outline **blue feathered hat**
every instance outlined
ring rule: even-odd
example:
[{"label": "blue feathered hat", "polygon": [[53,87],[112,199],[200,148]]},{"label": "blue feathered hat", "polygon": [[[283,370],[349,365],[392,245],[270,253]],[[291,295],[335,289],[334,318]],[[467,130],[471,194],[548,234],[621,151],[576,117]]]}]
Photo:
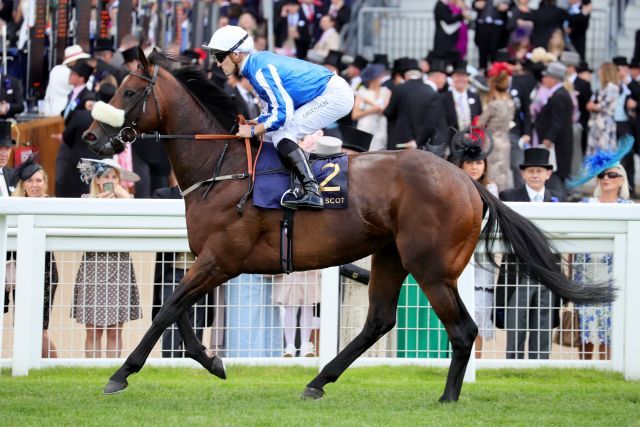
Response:
[{"label": "blue feathered hat", "polygon": [[626,135],[618,140],[617,148],[613,150],[602,150],[590,155],[585,156],[581,169],[577,177],[572,178],[567,184],[569,188],[575,188],[589,181],[602,172],[619,164],[622,158],[632,149],[634,143],[634,139],[631,135]]}]

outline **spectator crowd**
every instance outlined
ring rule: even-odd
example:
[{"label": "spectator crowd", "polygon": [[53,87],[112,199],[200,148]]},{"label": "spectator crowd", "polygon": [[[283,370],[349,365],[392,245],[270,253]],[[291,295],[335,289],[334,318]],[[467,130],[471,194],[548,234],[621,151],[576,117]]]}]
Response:
[{"label": "spectator crowd", "polygon": [[[593,68],[585,61],[586,37],[592,6],[587,0],[571,0],[562,8],[553,0],[542,0],[537,9],[530,8],[528,0],[473,0],[437,0],[434,10],[435,30],[433,48],[422,58],[389,58],[394,52],[377,52],[372,58],[342,53],[340,31],[352,24],[349,0],[281,0],[275,2],[274,39],[276,53],[315,62],[348,80],[356,100],[351,114],[322,130],[324,135],[340,138],[345,145],[352,145],[353,128],[372,134],[369,145],[360,151],[423,149],[454,162],[503,200],[539,202],[578,201],[584,197],[570,182],[584,171],[582,167],[584,157],[617,152],[630,145],[607,169],[597,171],[596,190],[585,203],[626,203],[635,196],[634,153],[638,152],[637,140],[640,135],[640,57],[628,59],[619,55]],[[54,136],[61,141],[54,178],[56,197],[150,198],[159,188],[177,198],[177,184],[171,180],[171,166],[161,144],[134,144],[112,159],[104,159],[89,150],[81,137],[92,121],[91,110],[97,101],[109,102],[128,73],[136,69],[139,47],[150,53],[154,38],[127,34],[116,47],[113,38],[95,39],[90,53],[75,44],[66,48],[63,62],[51,69],[41,114],[63,117],[65,131]],[[87,253],[83,259],[74,294],[74,317],[87,328],[86,356],[99,356],[102,331],[106,330],[106,354],[120,355],[122,323],[141,317],[135,276],[128,253]],[[504,323],[513,333],[507,337],[508,357],[523,357],[526,331],[542,329],[541,336],[529,336],[529,357],[548,358],[553,315],[534,316],[526,310],[534,307],[537,313],[558,305],[553,295],[534,284],[524,292],[508,288],[503,298]],[[166,43],[163,50],[198,68],[232,97],[238,111],[248,118],[258,117],[263,106],[250,82],[238,74],[226,77],[202,49]],[[275,300],[285,308],[285,356],[296,354],[294,327],[299,321],[303,334],[299,349],[304,356],[316,353],[311,337],[317,288],[308,302],[291,293],[290,280],[278,279]],[[236,24],[253,36],[255,50],[266,50],[267,35],[258,0],[220,1],[219,27]],[[5,131],[0,146],[1,196],[47,197],[33,187],[49,178],[40,166],[18,173],[8,168],[3,156],[15,143]],[[0,90],[0,118],[9,120],[25,110],[22,76],[3,75]],[[21,2],[4,1],[0,7],[0,18],[8,29],[10,42],[20,48]],[[96,313],[83,306],[82,300],[97,299],[108,301],[114,291],[128,310]],[[608,311],[582,307],[586,325],[608,322]],[[495,286],[491,278],[478,273],[477,297],[485,302]],[[115,291],[101,285],[100,274],[111,264],[119,265],[120,276],[112,279]],[[155,302],[164,301],[180,278],[162,281]],[[465,62],[469,49],[478,49],[479,62],[476,68]],[[82,162],[93,167],[81,181],[76,166]],[[468,150],[474,135],[491,146]],[[585,329],[584,343],[593,350],[595,333]],[[486,311],[476,313],[488,330],[492,322]],[[52,299],[56,289],[48,281],[46,294]],[[190,261],[181,258],[180,277]],[[469,28],[475,28],[475,40],[469,40]],[[520,276],[503,273],[512,283]],[[608,337],[599,337],[598,345],[608,344]],[[169,354],[174,350],[169,344],[162,348]],[[598,260],[610,267],[611,259]],[[492,332],[482,336],[491,340]]]}]

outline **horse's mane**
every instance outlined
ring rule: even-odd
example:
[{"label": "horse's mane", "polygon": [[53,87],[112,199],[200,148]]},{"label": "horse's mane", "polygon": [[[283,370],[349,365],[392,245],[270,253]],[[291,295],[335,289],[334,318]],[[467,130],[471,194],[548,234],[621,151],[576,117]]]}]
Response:
[{"label": "horse's mane", "polygon": [[180,59],[155,51],[149,58],[150,62],[155,65],[163,67],[171,73],[216,119],[225,130],[229,130],[233,127],[236,117],[236,108],[231,96],[227,94],[224,90],[210,80],[208,80],[206,75],[200,67],[183,63]]}]

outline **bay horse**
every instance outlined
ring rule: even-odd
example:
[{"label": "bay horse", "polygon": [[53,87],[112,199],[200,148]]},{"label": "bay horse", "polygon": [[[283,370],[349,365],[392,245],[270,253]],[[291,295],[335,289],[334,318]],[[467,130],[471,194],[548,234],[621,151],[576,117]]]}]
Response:
[{"label": "bay horse", "polygon": [[[457,280],[473,254],[479,239],[483,239],[493,261],[493,241],[501,242],[504,253],[511,254],[534,277],[561,296],[580,303],[603,303],[614,299],[614,290],[606,284],[577,285],[564,276],[544,234],[528,220],[516,213],[467,176],[461,169],[430,153],[417,150],[349,154],[349,182],[348,209],[297,212],[293,257],[295,270],[311,270],[349,263],[372,254],[368,314],[363,329],[304,389],[302,398],[319,399],[324,395],[324,385],[337,380],[346,368],[395,325],[399,293],[405,277],[411,272],[443,323],[452,345],[452,358],[441,402],[457,401],[477,330],[458,293]],[[223,150],[227,152],[219,167],[219,174],[236,174],[247,171],[246,147],[231,135],[226,141],[193,141],[194,134],[228,134],[234,122],[233,104],[223,90],[208,82],[202,72],[154,54],[147,58],[140,48],[138,72],[128,74],[108,106],[123,116],[121,123],[110,124],[95,120],[84,134],[84,139],[98,154],[111,155],[124,149],[125,134],[156,131],[176,138],[163,140],[181,189],[210,178]],[[136,348],[109,380],[103,391],[107,394],[120,392],[128,386],[127,378],[141,369],[157,340],[169,325],[176,322],[184,339],[187,355],[197,361],[212,374],[224,379],[226,375],[222,361],[218,356],[209,357],[190,326],[186,310],[211,290],[242,273],[277,274],[282,273],[279,249],[281,211],[255,208],[249,202],[242,216],[238,215],[236,204],[247,192],[247,180],[230,180],[218,183],[205,198],[203,188],[185,195],[186,219],[189,245],[197,260],[165,303]],[[489,215],[483,231],[481,221],[488,210]]]}]

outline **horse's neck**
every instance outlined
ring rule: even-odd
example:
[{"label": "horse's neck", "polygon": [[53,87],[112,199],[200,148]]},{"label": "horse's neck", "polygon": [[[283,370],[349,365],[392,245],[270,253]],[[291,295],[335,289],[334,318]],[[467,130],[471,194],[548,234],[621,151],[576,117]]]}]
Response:
[{"label": "horse's neck", "polygon": [[[234,139],[228,140],[166,139],[165,146],[176,177],[181,189],[185,189],[198,182],[212,177],[215,168],[226,144],[228,144],[220,170],[220,175],[245,172],[246,168],[246,157],[244,143]],[[219,123],[198,103],[190,95],[185,93],[172,110],[168,112],[161,133],[173,135],[179,134],[184,135],[209,134],[220,135],[229,133],[229,129],[223,129]]]}]

